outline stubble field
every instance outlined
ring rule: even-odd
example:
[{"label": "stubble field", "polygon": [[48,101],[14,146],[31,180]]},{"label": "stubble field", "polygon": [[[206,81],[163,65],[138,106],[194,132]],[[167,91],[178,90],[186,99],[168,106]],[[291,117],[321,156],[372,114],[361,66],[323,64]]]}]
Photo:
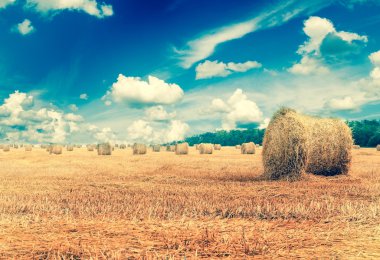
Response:
[{"label": "stubble field", "polygon": [[0,154],[0,259],[112,259],[157,258],[172,259],[213,258],[222,257],[235,259],[255,257],[262,258],[380,258],[380,153],[373,149],[353,150],[353,163],[349,176],[325,177],[306,175],[298,182],[266,181],[262,179],[261,149],[254,155],[243,155],[233,147],[223,147],[221,151],[216,151],[211,155],[200,155],[191,147],[189,155],[180,156],[164,151],[157,153],[149,151],[147,155],[132,155],[131,149],[115,150],[111,156],[100,156],[83,148],[57,155],[49,155],[44,149],[34,148],[31,153],[18,148]]}]

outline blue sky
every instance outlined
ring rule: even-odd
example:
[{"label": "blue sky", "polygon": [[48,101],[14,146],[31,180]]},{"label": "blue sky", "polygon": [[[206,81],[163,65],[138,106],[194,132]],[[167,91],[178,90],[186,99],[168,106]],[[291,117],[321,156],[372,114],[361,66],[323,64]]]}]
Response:
[{"label": "blue sky", "polygon": [[272,114],[281,106],[288,106],[309,114],[338,117],[345,119],[380,119],[380,1],[326,1],[322,0],[302,1],[262,1],[240,0],[238,4],[232,1],[169,0],[163,1],[129,0],[0,0],[0,138],[14,142],[116,142],[139,142],[154,143],[178,140],[190,135],[218,129],[228,130],[249,127],[265,127]]}]

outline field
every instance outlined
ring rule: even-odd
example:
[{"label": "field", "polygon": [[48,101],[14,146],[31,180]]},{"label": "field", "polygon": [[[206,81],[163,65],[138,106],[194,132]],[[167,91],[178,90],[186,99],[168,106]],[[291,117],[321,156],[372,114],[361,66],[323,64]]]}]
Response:
[{"label": "field", "polygon": [[260,150],[254,155],[241,155],[238,149],[223,146],[222,151],[216,151],[211,155],[199,155],[192,147],[189,155],[180,156],[165,151],[133,156],[131,149],[115,150],[112,156],[100,156],[83,148],[57,155],[50,155],[44,150],[35,147],[32,152],[25,152],[23,148],[0,153],[0,259],[107,259],[146,258],[181,259],[226,257],[234,259],[255,257],[262,258],[380,258],[380,153],[373,149],[353,150],[353,163],[349,176],[325,177],[306,175],[298,182],[266,181],[259,177],[263,172]]}]

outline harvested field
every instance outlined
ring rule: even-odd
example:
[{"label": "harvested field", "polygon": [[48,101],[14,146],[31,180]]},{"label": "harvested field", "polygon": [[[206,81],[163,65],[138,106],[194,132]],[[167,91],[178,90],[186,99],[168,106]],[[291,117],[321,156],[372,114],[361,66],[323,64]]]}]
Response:
[{"label": "harvested field", "polygon": [[50,156],[42,149],[33,149],[30,153],[20,149],[0,153],[0,161],[2,168],[0,175],[0,259],[81,259],[124,259],[128,257],[143,258],[181,259],[226,257],[235,259],[256,257],[277,258],[364,258],[380,258],[380,153],[373,148],[363,148],[353,151],[353,164],[348,176],[329,177],[306,175],[296,182],[278,181],[264,181],[261,177],[263,171],[260,147],[253,156],[242,155],[235,147],[227,147],[209,156],[201,155],[191,146],[187,156],[177,156],[173,153],[154,153],[149,151],[146,156],[132,156],[132,149],[121,150],[115,149],[111,156],[98,156],[84,148],[75,149],[71,152],[64,151],[60,156]]}]

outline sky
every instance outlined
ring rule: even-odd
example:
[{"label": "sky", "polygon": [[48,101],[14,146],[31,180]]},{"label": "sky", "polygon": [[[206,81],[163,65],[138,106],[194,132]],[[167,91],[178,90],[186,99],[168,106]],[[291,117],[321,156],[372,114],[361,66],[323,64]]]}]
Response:
[{"label": "sky", "polygon": [[304,113],[327,117],[336,117],[347,120],[380,119],[380,0],[307,1],[285,0],[281,1],[225,0],[122,0],[0,0],[0,138],[5,142],[54,143],[134,142],[165,143],[183,139],[188,136],[210,131],[266,127],[273,113],[284,105]]}]

